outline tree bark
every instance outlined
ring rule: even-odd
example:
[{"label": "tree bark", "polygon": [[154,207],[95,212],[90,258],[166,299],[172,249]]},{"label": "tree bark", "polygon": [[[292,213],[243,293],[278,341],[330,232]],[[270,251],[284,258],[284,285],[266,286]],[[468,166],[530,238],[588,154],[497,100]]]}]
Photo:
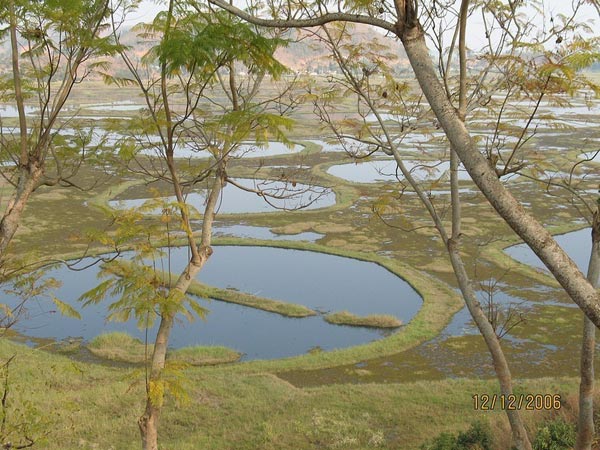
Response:
[{"label": "tree bark", "polygon": [[[580,372],[581,376],[579,394],[579,410],[577,440],[575,450],[591,450],[595,434],[594,423],[593,399],[594,395],[594,364],[595,342],[595,325],[586,317],[584,317]],[[587,277],[588,281],[596,288],[600,287],[600,212],[596,210],[593,220],[591,238],[592,243],[588,268]]]}]

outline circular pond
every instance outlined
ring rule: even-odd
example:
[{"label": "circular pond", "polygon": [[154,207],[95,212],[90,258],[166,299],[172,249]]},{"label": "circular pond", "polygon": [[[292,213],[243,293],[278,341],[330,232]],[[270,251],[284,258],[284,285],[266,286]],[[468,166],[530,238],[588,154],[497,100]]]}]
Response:
[{"label": "circular pond", "polygon": [[[294,185],[280,181],[270,180],[236,179],[235,182],[245,188],[263,191],[265,195],[261,197],[254,192],[246,191],[235,186],[231,183],[227,184],[223,190],[217,211],[221,213],[255,213],[279,210],[313,209],[328,207],[335,204],[335,192],[320,186],[310,186],[298,183]],[[111,207],[121,209],[140,207],[151,198],[132,198],[134,194],[129,195],[127,191],[118,198],[108,202]],[[193,191],[188,194],[186,198],[188,204],[199,212],[203,212],[207,197],[206,191]],[[166,202],[175,202],[175,196],[161,198]],[[160,213],[159,207],[154,213]]]},{"label": "circular pond", "polygon": [[[198,278],[204,283],[223,288],[229,287],[252,294],[307,306],[312,309],[325,312],[347,310],[357,315],[380,314],[393,314],[406,324],[421,306],[421,297],[403,280],[377,264],[314,252],[263,247],[246,247],[218,246]],[[210,310],[205,321],[200,320],[190,323],[183,319],[174,327],[170,344],[175,348],[192,345],[224,345],[244,353],[244,359],[278,358],[302,354],[316,347],[326,350],[348,347],[381,338],[386,332],[369,328],[331,325],[320,315],[298,319],[221,301],[200,299],[200,304]],[[28,316],[17,323],[16,330],[27,336],[63,339],[70,337],[82,337],[85,341],[107,331],[125,331],[143,340],[144,332],[138,329],[134,321],[124,323],[106,322],[108,307],[115,298],[108,298],[99,304],[83,308],[77,301],[80,295],[97,285],[99,268],[94,266],[80,272],[71,271],[63,267],[51,271],[48,275],[63,282],[54,294],[81,312],[82,320],[65,317],[54,311],[53,303],[45,299],[32,299],[27,303]],[[187,257],[186,248],[173,248],[171,270],[176,273],[184,268]],[[4,302],[16,305],[17,299],[7,294]],[[148,335],[153,338],[157,326]]]}]

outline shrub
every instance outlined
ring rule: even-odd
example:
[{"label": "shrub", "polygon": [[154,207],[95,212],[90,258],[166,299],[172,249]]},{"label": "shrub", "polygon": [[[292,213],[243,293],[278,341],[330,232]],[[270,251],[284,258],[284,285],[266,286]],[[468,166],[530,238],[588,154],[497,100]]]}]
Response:
[{"label": "shrub", "polygon": [[533,445],[534,450],[567,450],[572,449],[576,441],[576,436],[575,427],[561,419],[557,419],[546,423],[539,428],[535,439]]},{"label": "shrub", "polygon": [[456,436],[449,433],[442,433],[435,438],[431,443],[422,445],[421,450],[491,450],[492,446],[492,437],[490,427],[486,424],[478,421],[473,423],[469,429],[460,433]]},{"label": "shrub", "polygon": [[459,433],[457,439],[458,448],[471,449],[490,450],[492,446],[492,442],[491,431],[489,425],[479,421],[473,423],[467,431]]}]

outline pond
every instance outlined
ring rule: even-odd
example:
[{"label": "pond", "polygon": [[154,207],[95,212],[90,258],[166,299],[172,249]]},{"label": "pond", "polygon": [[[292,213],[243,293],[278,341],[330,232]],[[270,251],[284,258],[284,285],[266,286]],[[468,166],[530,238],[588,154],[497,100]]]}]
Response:
[{"label": "pond", "polygon": [[[267,212],[279,210],[294,210],[299,208],[308,209],[324,208],[334,205],[336,200],[334,191],[320,186],[309,186],[298,183],[293,186],[282,181],[243,179],[236,179],[235,182],[249,189],[259,189],[265,193],[265,197],[260,196],[255,193],[242,190],[230,183],[223,189],[217,212],[226,214],[235,213],[252,213]],[[122,209],[139,207],[151,198],[128,198],[127,191],[117,199],[109,201],[109,205],[114,208]],[[187,203],[200,212],[203,212],[207,198],[206,191],[193,191],[187,195]],[[176,198],[172,196],[162,198],[168,202],[174,202]],[[157,209],[154,213],[160,213]]]},{"label": "pond", "polygon": [[[283,210],[308,209],[325,208],[335,204],[335,193],[329,189],[319,186],[309,186],[298,183],[292,186],[280,181],[264,180],[255,180],[242,178],[234,181],[240,185],[250,189],[259,189],[265,193],[265,197],[260,196],[253,192],[249,192],[239,188],[230,183],[223,188],[217,211],[222,214],[233,214],[256,213]],[[141,207],[150,197],[138,198],[127,198],[127,191],[118,198],[107,203],[113,208],[121,209]],[[186,198],[187,203],[201,213],[204,211],[207,196],[206,191],[195,191],[188,194]],[[175,196],[161,197],[166,202],[175,202]],[[160,213],[160,207],[151,213],[156,214]]]},{"label": "pond", "polygon": [[[396,171],[401,180],[403,177],[394,160],[374,160],[374,161],[346,164],[335,165],[326,170],[330,174],[348,181],[359,183],[372,183],[386,181],[396,181]],[[432,161],[412,161],[408,160],[404,162],[407,169],[410,170],[415,178],[420,181],[427,180],[433,181],[439,178],[446,173],[449,179],[449,161],[440,162]],[[470,177],[465,170],[459,170],[459,180],[470,180]]]},{"label": "pond", "polygon": [[[348,310],[358,315],[377,314],[393,314],[406,324],[420,308],[421,298],[406,282],[377,264],[313,252],[263,247],[218,246],[198,278],[204,283],[224,288],[231,287],[252,294],[305,305],[318,311],[333,311]],[[189,323],[183,320],[174,327],[170,345],[175,348],[191,345],[224,345],[243,352],[245,360],[277,358],[302,354],[316,347],[326,350],[348,347],[381,338],[386,332],[367,328],[331,325],[320,316],[297,319],[246,307],[214,300],[209,302],[202,299],[201,304],[210,310],[206,320]],[[132,321],[125,323],[105,322],[109,299],[96,306],[82,308],[77,299],[80,295],[98,284],[98,267],[94,266],[79,273],[60,267],[49,274],[62,281],[63,286],[56,291],[56,296],[76,307],[82,314],[82,320],[71,319],[52,312],[55,309],[48,299],[30,300],[28,304],[29,317],[19,322],[15,330],[30,337],[48,337],[59,339],[78,337],[88,340],[101,333],[114,330],[125,331],[143,340],[144,332],[137,329]],[[182,270],[187,258],[186,248],[172,248],[172,272]],[[5,295],[5,302],[11,303],[10,296]],[[149,335],[154,336],[155,328]]]},{"label": "pond", "polygon": [[[0,104],[0,118],[14,118],[18,117],[18,111],[17,107],[13,104]],[[28,105],[24,105],[25,116],[30,116],[38,112],[40,110],[36,107]]]},{"label": "pond", "polygon": [[[270,141],[262,145],[250,143],[245,143],[241,144],[231,153],[234,157],[239,158],[243,157],[250,158],[261,158],[298,153],[304,149],[304,146],[297,144],[290,144],[289,146],[281,142]],[[192,142],[185,142],[182,138],[177,144],[175,150],[175,157],[180,158],[207,158],[210,156],[206,150]],[[140,152],[150,156],[160,156],[162,153],[162,148],[153,147],[148,147]],[[150,144],[159,142],[157,137],[150,139]]]},{"label": "pond", "polygon": [[[559,244],[585,273],[588,265],[591,240],[591,228],[587,228],[560,235],[554,236]],[[454,316],[451,322],[440,336],[460,336],[466,334],[478,334],[477,330],[467,309],[464,308]],[[494,302],[498,304],[501,309],[516,308],[521,311],[529,309],[537,303],[512,296],[502,290],[509,288],[509,284],[497,283],[497,289],[493,296]],[[523,263],[544,271],[548,271],[541,261],[525,243],[508,247],[505,251],[509,256]],[[543,304],[565,307],[577,307],[573,304],[554,300],[555,294],[549,293]],[[482,304],[486,306],[486,296],[485,292],[479,292],[478,296]],[[541,286],[536,289],[543,289]]]},{"label": "pond", "polygon": [[312,232],[302,232],[294,234],[278,234],[271,231],[268,227],[264,227],[245,225],[241,225],[219,226],[213,227],[213,234],[216,236],[231,236],[256,239],[265,240],[277,240],[300,241],[314,242],[324,236],[323,234]]},{"label": "pond", "polygon": [[[591,228],[585,228],[580,230],[555,236],[554,237],[557,242],[575,262],[583,273],[586,273],[589,261],[591,246]],[[508,255],[520,262],[533,266],[541,270],[547,271],[546,267],[527,245],[523,243],[509,247],[505,251]]]},{"label": "pond", "polygon": [[[573,356],[580,352],[580,339],[576,337],[580,323],[579,307],[560,294],[562,290],[534,283],[528,286],[512,287],[509,276],[508,281],[486,280],[486,285],[492,287],[491,296],[503,319],[512,314],[512,325],[518,325],[509,329],[502,339],[504,350],[510,361],[512,373],[523,378],[552,377],[557,373],[577,377]],[[494,378],[494,373],[489,354],[466,307],[455,314],[450,322],[438,336],[405,352],[333,368],[310,371],[301,370],[277,374],[296,386],[316,386],[332,383],[353,383],[398,382],[462,377]],[[590,248],[590,228],[577,231],[554,237],[584,271],[587,266]],[[543,265],[524,243],[505,249],[508,254],[524,263],[530,264],[541,269]],[[487,310],[490,293],[480,290],[475,293],[483,308]],[[522,313],[527,322],[518,324]]]}]

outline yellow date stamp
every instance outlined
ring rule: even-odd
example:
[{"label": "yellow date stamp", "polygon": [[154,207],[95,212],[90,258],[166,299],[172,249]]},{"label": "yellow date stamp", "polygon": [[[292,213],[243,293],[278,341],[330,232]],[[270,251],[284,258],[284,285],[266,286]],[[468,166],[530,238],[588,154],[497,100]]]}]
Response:
[{"label": "yellow date stamp", "polygon": [[561,398],[560,394],[512,394],[508,395],[502,394],[474,394],[472,397],[474,410],[488,411],[497,410],[560,410],[561,406]]}]

